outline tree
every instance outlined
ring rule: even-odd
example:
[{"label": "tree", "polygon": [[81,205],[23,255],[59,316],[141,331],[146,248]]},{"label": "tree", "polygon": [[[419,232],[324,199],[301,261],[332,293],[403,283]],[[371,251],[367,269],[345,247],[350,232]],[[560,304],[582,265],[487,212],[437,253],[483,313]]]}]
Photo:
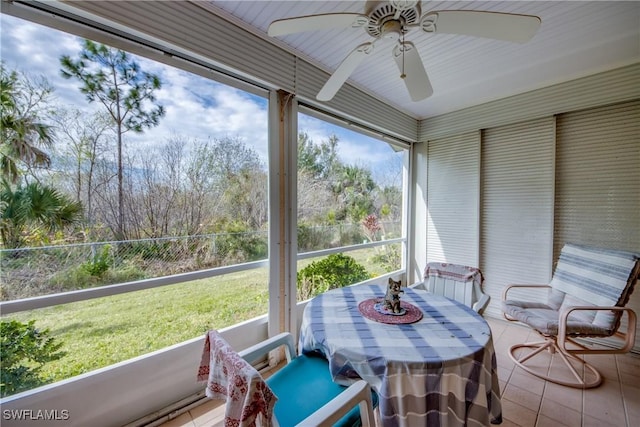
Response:
[{"label": "tree", "polygon": [[306,132],[300,132],[298,136],[298,170],[309,174],[319,180],[327,180],[340,163],[337,157],[337,147],[339,140],[335,134],[330,136],[327,140],[322,142],[318,145],[311,140]]},{"label": "tree", "polygon": [[58,141],[63,147],[59,162],[63,164],[64,175],[69,175],[63,180],[67,190],[75,195],[75,200],[83,203],[85,210],[85,218],[88,224],[92,225],[95,219],[93,197],[100,183],[96,181],[96,170],[98,161],[102,157],[107,141],[113,132],[113,122],[106,112],[96,112],[89,115],[78,109],[66,109],[62,108],[55,111],[52,118]]},{"label": "tree", "polygon": [[214,151],[216,152],[219,164],[227,166],[220,169],[220,180],[223,190],[224,213],[228,219],[242,218],[246,226],[251,230],[259,229],[267,222],[268,212],[268,176],[265,168],[255,150],[249,147],[240,138],[216,140]]},{"label": "tree", "polygon": [[[212,226],[220,231],[221,225],[241,221],[246,229],[254,230],[260,229],[267,220],[267,176],[265,168],[255,150],[247,145],[241,138],[226,138],[209,140],[204,144],[197,145],[188,158],[187,170],[188,193],[191,201],[187,204],[200,207],[198,212],[188,208],[191,215],[187,220],[195,225]],[[203,201],[193,200],[195,197]]]},{"label": "tree", "polygon": [[78,202],[74,202],[54,189],[37,183],[33,183],[13,189],[7,181],[3,181],[0,191],[0,203],[2,207],[2,212],[0,220],[0,236],[6,249],[20,248],[23,244],[23,232],[30,225],[32,233],[34,227],[42,227],[48,232],[53,232],[82,221],[82,205]]},{"label": "tree", "polygon": [[349,217],[352,221],[357,222],[373,211],[374,207],[373,199],[373,195],[376,185],[369,170],[355,165],[346,165],[341,167],[339,176],[333,187],[334,193],[341,206],[342,211],[339,217]]},{"label": "tree", "polygon": [[314,143],[306,132],[299,132],[298,137],[298,217],[302,221],[318,222],[326,219],[332,209],[332,187],[331,183],[334,178],[335,172],[340,168],[341,164],[337,156],[337,147],[340,139],[335,135],[331,135],[319,144]]},{"label": "tree", "polygon": [[115,234],[116,239],[121,240],[125,239],[123,153],[122,155],[123,135],[129,131],[141,133],[147,128],[156,127],[164,113],[164,108],[156,103],[155,92],[161,88],[160,78],[156,75],[142,71],[137,62],[125,52],[86,39],[77,60],[65,55],[60,58],[63,78],[77,78],[82,84],[80,90],[86,97],[89,102],[99,102],[108,111],[116,126],[117,142],[118,213]]},{"label": "tree", "polygon": [[192,140],[176,135],[168,139],[164,144],[145,151],[135,163],[141,166],[128,182],[133,184],[126,196],[131,201],[126,205],[131,209],[132,235],[155,237],[171,235],[193,235],[204,231],[223,230],[226,223],[239,222],[246,229],[255,230],[261,228],[267,220],[267,176],[265,168],[255,150],[249,147],[240,138],[209,139],[205,141]]},{"label": "tree", "polygon": [[43,79],[34,82],[26,75],[7,70],[4,64],[0,64],[0,167],[3,178],[8,180],[15,184],[21,174],[19,166],[21,163],[27,167],[38,166],[49,166],[50,158],[48,154],[39,147],[51,147],[53,141],[49,127],[40,121],[44,111],[54,89]]},{"label": "tree", "polygon": [[[172,137],[165,145],[151,148],[144,153],[140,153],[139,161],[141,168],[138,178],[133,180],[134,188],[128,195],[133,198],[129,204],[132,213],[133,229],[133,236],[160,237],[170,235],[195,234],[196,230],[184,231],[189,229],[190,223],[186,220],[189,216],[186,210],[195,208],[184,202],[185,192],[184,159],[189,141],[180,137]],[[194,203],[202,203],[202,200],[194,200]]]}]

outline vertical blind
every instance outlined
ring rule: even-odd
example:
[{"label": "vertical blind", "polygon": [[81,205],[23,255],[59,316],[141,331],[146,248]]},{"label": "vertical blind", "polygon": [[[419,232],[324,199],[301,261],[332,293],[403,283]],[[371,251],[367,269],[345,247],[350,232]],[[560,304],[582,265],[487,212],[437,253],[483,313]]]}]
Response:
[{"label": "vertical blind", "polygon": [[[565,241],[631,251],[640,253],[640,100],[559,115],[557,122],[557,178],[556,182],[554,248],[556,258]],[[628,305],[640,315],[640,284],[636,284],[636,288]],[[637,333],[635,351],[640,352],[640,333]],[[626,317],[623,317],[622,329],[626,330]]]},{"label": "vertical blind", "polygon": [[427,254],[429,262],[447,262],[473,266],[478,266],[478,224],[480,160],[479,153],[480,142],[479,137],[480,133],[476,131],[456,136],[430,141],[428,147],[428,183]]},{"label": "vertical blind", "polygon": [[[549,282],[552,247],[554,169],[554,118],[547,118],[513,125],[498,127],[483,131],[482,154],[480,267],[485,277],[485,291],[492,297],[486,313],[497,317],[501,316],[500,298],[503,288],[510,283],[536,283],[545,284]],[[519,291],[514,297],[538,295],[531,291]]]}]

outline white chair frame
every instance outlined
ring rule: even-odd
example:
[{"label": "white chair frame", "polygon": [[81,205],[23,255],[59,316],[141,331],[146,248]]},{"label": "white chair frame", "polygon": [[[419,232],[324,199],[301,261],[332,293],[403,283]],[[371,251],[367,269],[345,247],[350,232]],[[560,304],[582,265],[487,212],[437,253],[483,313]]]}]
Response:
[{"label": "white chair frame", "polygon": [[[543,337],[543,341],[528,342],[511,346],[509,350],[509,356],[518,366],[527,372],[542,379],[558,384],[574,388],[581,388],[585,389],[597,387],[602,383],[602,377],[598,370],[576,354],[625,354],[633,348],[635,341],[637,317],[634,311],[628,307],[610,306],[570,306],[560,311],[559,316],[558,332],[557,336],[544,335],[534,329],[531,329]],[[628,318],[628,327],[626,333],[616,331],[613,335],[623,340],[622,346],[618,348],[589,348],[567,335],[567,324],[569,315],[574,311],[587,310],[591,311],[602,310],[627,312]],[[564,363],[577,381],[566,381],[553,377],[524,364],[529,360],[546,349],[552,354],[558,354]],[[551,289],[551,285],[536,285],[512,284],[504,288],[502,295],[502,301],[507,300],[508,292],[513,289],[520,288]],[[577,362],[583,366],[585,371],[582,375],[575,369],[570,360]],[[522,348],[530,348],[530,352],[518,357],[515,353]],[[504,317],[510,321],[517,321],[504,313]],[[587,369],[592,375],[592,379],[588,378],[586,374]],[[578,348],[568,348],[568,342]]]},{"label": "white chair frame", "polygon": [[[359,380],[347,388],[341,394],[337,396],[303,420],[298,426],[302,427],[307,426],[333,425],[358,404],[363,427],[374,427],[375,423],[373,406],[371,398],[371,388],[365,380]],[[292,333],[284,332],[239,352],[241,357],[251,364],[268,358],[270,352],[284,346],[287,363],[296,357],[295,346]],[[276,427],[280,426],[274,415],[272,424]]]},{"label": "white chair frame", "polygon": [[482,315],[490,300],[490,296],[484,293],[480,284],[473,281],[468,281],[456,280],[452,278],[448,278],[435,276],[431,276],[422,282],[411,285],[410,287],[415,288],[422,289],[434,294],[444,296],[459,302],[468,306],[478,313]]}]

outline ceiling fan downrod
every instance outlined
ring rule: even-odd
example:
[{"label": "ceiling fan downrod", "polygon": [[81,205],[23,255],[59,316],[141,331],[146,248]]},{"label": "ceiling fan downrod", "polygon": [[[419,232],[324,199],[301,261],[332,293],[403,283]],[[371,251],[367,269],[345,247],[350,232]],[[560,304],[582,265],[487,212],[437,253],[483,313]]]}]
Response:
[{"label": "ceiling fan downrod", "polygon": [[405,67],[405,44],[404,33],[402,36],[401,48],[402,54],[402,68],[400,76],[400,78],[404,80],[406,78]]}]

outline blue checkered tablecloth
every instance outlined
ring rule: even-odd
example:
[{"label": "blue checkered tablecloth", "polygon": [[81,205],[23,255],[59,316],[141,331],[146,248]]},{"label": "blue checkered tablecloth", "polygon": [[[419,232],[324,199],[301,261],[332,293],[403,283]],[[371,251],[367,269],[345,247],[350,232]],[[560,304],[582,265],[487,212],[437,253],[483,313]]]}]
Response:
[{"label": "blue checkered tablecloth", "polygon": [[328,358],[332,375],[335,381],[346,385],[359,377],[364,379],[379,393],[381,422],[385,426],[460,426],[483,425],[501,422],[501,406],[496,361],[490,328],[486,321],[471,309],[455,301],[420,290],[405,288],[401,299],[418,307],[423,313],[423,319],[411,324],[386,324],[367,319],[359,311],[358,304],[366,299],[384,297],[386,286],[374,285],[357,285],[327,292],[312,299],[305,308],[300,333],[299,349],[301,353],[319,351]]}]

